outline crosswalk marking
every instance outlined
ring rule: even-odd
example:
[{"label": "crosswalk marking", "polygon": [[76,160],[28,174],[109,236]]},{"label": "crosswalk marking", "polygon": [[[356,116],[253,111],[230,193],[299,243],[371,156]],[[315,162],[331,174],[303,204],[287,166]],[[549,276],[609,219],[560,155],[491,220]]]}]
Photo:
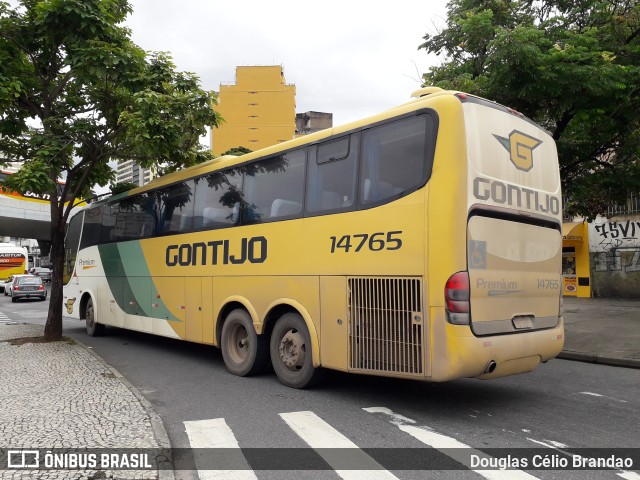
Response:
[{"label": "crosswalk marking", "polygon": [[0,324],[13,325],[17,324],[13,321],[3,313],[1,311],[0,314]]},{"label": "crosswalk marking", "polygon": [[[494,470],[480,470],[471,468],[468,464],[469,452],[482,458],[492,458],[479,450],[472,449],[467,445],[455,439],[439,433],[425,427],[406,424],[417,422],[395,414],[392,410],[382,407],[370,407],[362,409],[370,413],[380,413],[391,417],[390,423],[394,424],[402,431],[412,436],[421,442],[444,453],[455,460],[481,475],[489,480],[533,480],[538,478],[519,470],[510,470],[506,471]],[[463,454],[457,455],[456,449],[467,449]],[[404,422],[398,421],[400,417],[409,420]]]},{"label": "crosswalk marking", "polygon": [[[303,412],[280,413],[280,417],[286,422],[289,427],[313,449],[332,449],[330,450],[318,450],[318,452],[329,465],[333,467],[338,475],[345,480],[376,479],[398,479],[393,474],[386,470],[368,455],[361,450],[351,441],[311,411],[301,411]],[[340,470],[339,465],[345,465],[345,453],[333,449],[352,449],[348,453],[349,464],[363,465],[363,470]]]},{"label": "crosswalk marking", "polygon": [[[237,448],[240,453],[239,445],[233,433],[222,417],[218,419],[214,419],[195,421],[185,421],[184,425],[192,448],[196,449],[205,448]],[[198,468],[198,473],[200,480],[220,479],[241,480],[257,480],[256,475],[246,462],[246,469],[242,470],[206,470]],[[196,467],[203,465],[204,461],[196,450],[194,453]]]}]

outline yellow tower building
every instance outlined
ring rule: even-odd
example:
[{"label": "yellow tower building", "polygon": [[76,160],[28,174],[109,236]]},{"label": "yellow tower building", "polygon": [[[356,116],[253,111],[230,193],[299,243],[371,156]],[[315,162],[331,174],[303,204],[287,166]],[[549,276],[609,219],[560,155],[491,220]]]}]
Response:
[{"label": "yellow tower building", "polygon": [[236,70],[236,84],[220,85],[218,104],[215,108],[225,120],[219,128],[212,129],[211,138],[211,147],[214,155],[219,155],[231,148],[242,146],[253,151],[292,139],[295,133],[295,85],[285,83],[282,66],[238,66]]}]

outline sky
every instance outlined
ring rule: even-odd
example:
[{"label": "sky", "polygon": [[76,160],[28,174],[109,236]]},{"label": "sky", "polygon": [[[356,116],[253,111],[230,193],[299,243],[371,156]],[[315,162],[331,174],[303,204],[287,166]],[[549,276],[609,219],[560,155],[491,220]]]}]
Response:
[{"label": "sky", "polygon": [[282,65],[287,83],[296,84],[296,112],[316,111],[333,113],[334,126],[365,117],[406,102],[413,91],[420,88],[420,75],[441,61],[418,48],[426,33],[434,34],[445,25],[446,0],[401,0],[394,2],[351,0],[323,0],[319,2],[239,0],[216,1],[206,0],[129,0],[134,10],[125,24],[132,29],[132,40],[146,51],[169,51],[178,70],[192,72],[199,76],[205,89],[219,91],[219,84],[235,81],[235,66],[268,65]]}]

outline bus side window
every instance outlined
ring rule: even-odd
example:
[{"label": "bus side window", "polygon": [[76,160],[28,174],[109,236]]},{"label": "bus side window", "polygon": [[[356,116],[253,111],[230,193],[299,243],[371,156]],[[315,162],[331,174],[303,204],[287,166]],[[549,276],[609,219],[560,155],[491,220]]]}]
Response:
[{"label": "bus side window", "polygon": [[433,120],[427,114],[403,119],[369,129],[363,133],[363,147],[361,169],[360,194],[360,201],[362,205],[379,204],[407,193],[420,186],[425,180],[427,168],[426,153],[428,124],[432,124]]},{"label": "bus side window", "polygon": [[80,246],[81,249],[89,246],[101,244],[102,240],[102,216],[103,206],[95,206],[97,207],[87,208],[85,212],[84,224]]},{"label": "bus side window", "polygon": [[234,225],[238,222],[240,205],[243,202],[241,188],[242,176],[235,170],[229,170],[218,172],[214,172],[204,177],[196,178],[195,183],[194,208],[192,229],[211,228],[220,228]]},{"label": "bus side window", "polygon": [[157,227],[162,221],[162,230],[157,233],[179,233],[191,230],[193,216],[194,204],[193,200],[195,185],[193,180],[183,182],[165,187],[158,191],[160,198],[156,205],[162,205],[163,211],[157,213],[159,221]]},{"label": "bus side window", "polygon": [[75,264],[78,249],[80,241],[80,236],[85,212],[79,212],[70,220],[66,234],[65,243],[65,262],[63,268],[63,284],[67,284],[71,278]]},{"label": "bus side window", "polygon": [[348,210],[354,205],[356,185],[356,180],[359,134],[355,134],[324,143],[310,149],[309,173],[307,187],[307,212],[311,215]]},{"label": "bus side window", "polygon": [[243,191],[246,201],[243,211],[243,223],[259,223],[266,220],[277,219],[288,219],[301,217],[303,208],[306,155],[306,151],[301,149],[253,163],[245,166]]}]

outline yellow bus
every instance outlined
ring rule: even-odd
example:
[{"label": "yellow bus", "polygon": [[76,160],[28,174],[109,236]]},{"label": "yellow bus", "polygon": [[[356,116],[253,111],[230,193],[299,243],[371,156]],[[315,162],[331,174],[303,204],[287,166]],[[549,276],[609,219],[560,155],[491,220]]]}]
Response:
[{"label": "yellow bus", "polygon": [[27,273],[27,266],[28,252],[26,248],[17,246],[10,243],[0,243],[0,283],[2,283],[2,289],[4,289],[4,282],[13,275],[18,274],[23,274]]},{"label": "yellow bus", "polygon": [[324,369],[432,381],[472,377],[486,379],[530,371],[560,353],[564,338],[561,310],[561,198],[559,168],[554,141],[544,130],[514,110],[464,93],[428,88],[415,92],[410,102],[367,119],[316,133],[238,157],[224,157],[154,180],[150,184],[92,205],[71,219],[67,236],[65,315],[86,320],[88,334],[96,335],[109,325],[220,347],[227,370],[242,377],[273,367],[281,383],[298,389],[315,383]]}]

